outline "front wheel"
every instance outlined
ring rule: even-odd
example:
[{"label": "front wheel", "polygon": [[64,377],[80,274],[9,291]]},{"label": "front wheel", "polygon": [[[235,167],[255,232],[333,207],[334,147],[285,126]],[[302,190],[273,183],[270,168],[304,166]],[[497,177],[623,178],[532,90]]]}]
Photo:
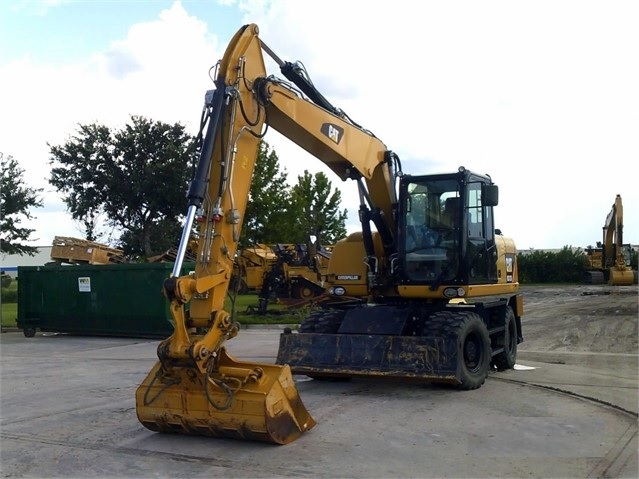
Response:
[{"label": "front wheel", "polygon": [[470,390],[479,388],[484,383],[489,371],[491,356],[490,340],[488,330],[480,316],[474,313],[466,313],[463,318],[457,329],[457,344],[459,363],[458,368],[460,384],[458,388],[464,390]]}]

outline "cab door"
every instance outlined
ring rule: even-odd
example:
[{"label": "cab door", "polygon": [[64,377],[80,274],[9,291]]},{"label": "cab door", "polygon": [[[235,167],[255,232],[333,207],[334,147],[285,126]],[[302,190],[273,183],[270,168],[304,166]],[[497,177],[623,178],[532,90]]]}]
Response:
[{"label": "cab door", "polygon": [[[467,236],[467,242],[465,260],[465,265],[467,269],[469,284],[497,283],[497,271],[496,267],[497,253],[495,244],[493,212],[493,203],[496,203],[496,186],[486,184],[480,181],[468,182],[468,189],[466,210],[467,226],[466,230]],[[495,189],[487,189],[488,186]]]}]

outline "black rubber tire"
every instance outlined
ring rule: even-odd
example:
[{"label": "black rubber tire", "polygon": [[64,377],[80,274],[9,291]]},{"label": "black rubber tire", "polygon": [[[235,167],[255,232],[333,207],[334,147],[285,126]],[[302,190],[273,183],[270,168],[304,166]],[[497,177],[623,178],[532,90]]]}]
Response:
[{"label": "black rubber tire", "polygon": [[298,331],[301,333],[315,333],[315,327],[320,319],[324,313],[324,311],[320,310],[312,311],[305,317],[300,324]]},{"label": "black rubber tire", "polygon": [[315,330],[316,333],[332,334],[336,334],[338,331],[344,318],[344,312],[337,310],[327,310],[318,320]]},{"label": "black rubber tire", "polygon": [[299,330],[300,333],[313,333],[336,334],[344,318],[344,312],[339,310],[325,310],[321,309],[312,312],[300,323]]},{"label": "black rubber tire", "polygon": [[317,296],[317,295],[313,288],[308,285],[299,282],[293,285],[291,294],[292,298],[297,299],[302,299],[306,300]]},{"label": "black rubber tire", "polygon": [[459,314],[461,321],[457,327],[458,366],[460,383],[457,387],[462,390],[472,390],[481,387],[484,383],[490,369],[491,355],[490,339],[487,327],[479,315],[475,313],[468,312]]},{"label": "black rubber tire", "polygon": [[298,299],[309,300],[318,296],[324,293],[324,288],[318,284],[314,282],[303,277],[299,277],[291,280],[291,294],[293,298]]},{"label": "black rubber tire", "polygon": [[310,299],[316,296],[315,292],[311,287],[303,285],[299,285],[299,289],[298,294],[300,299]]},{"label": "black rubber tire", "polygon": [[518,338],[517,325],[515,315],[511,307],[506,307],[505,320],[505,329],[501,341],[503,344],[504,351],[496,355],[493,359],[493,365],[499,370],[513,369],[516,363]]},{"label": "black rubber tire", "polygon": [[298,330],[301,333],[311,333],[315,332],[315,328],[318,320],[322,313],[322,311],[313,311],[307,316],[303,319],[299,325]]},{"label": "black rubber tire", "polygon": [[36,333],[36,329],[31,327],[26,327],[28,328],[24,328],[23,331],[24,336],[29,338],[34,337]]}]

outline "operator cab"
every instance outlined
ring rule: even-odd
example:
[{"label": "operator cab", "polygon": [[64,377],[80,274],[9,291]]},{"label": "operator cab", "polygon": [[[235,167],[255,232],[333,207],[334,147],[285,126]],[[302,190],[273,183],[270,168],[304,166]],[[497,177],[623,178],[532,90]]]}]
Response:
[{"label": "operator cab", "polygon": [[399,261],[398,276],[401,284],[438,286],[442,284],[481,284],[497,282],[495,236],[493,216],[493,207],[498,203],[498,187],[492,183],[490,177],[473,173],[461,167],[457,173],[419,176],[404,175],[400,182],[400,205],[398,245]]}]

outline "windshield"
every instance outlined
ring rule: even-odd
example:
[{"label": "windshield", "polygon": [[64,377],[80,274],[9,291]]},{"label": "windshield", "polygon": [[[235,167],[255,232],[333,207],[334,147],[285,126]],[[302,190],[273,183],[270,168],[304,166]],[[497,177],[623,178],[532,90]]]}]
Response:
[{"label": "windshield", "polygon": [[410,182],[407,186],[404,209],[406,230],[404,242],[405,258],[404,270],[407,278],[417,281],[445,281],[454,278],[457,272],[457,249],[462,208],[458,182],[453,179],[424,181]]}]

